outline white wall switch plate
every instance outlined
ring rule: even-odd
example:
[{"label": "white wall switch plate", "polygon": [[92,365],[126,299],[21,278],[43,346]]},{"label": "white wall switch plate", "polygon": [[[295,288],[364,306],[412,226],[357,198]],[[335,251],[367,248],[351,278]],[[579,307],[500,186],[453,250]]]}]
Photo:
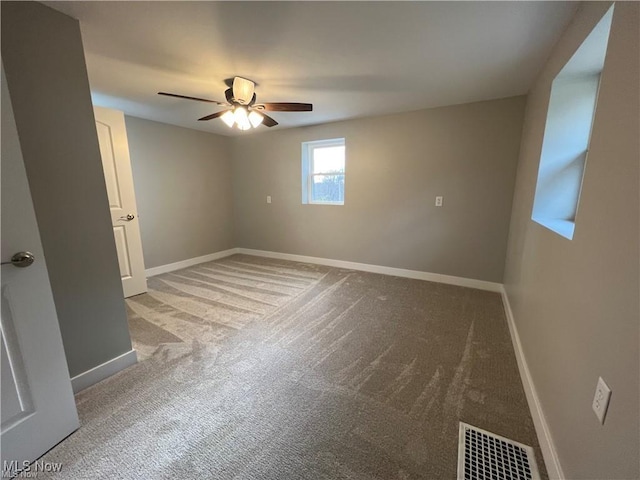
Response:
[{"label": "white wall switch plate", "polygon": [[271,204],[272,203],[272,199],[270,195],[269,194],[266,198],[266,202],[267,204]]},{"label": "white wall switch plate", "polygon": [[593,402],[592,407],[595,413],[601,424],[604,424],[604,421],[609,403],[610,398],[611,394],[611,390],[604,381],[601,377],[599,377]]},{"label": "white wall switch plate", "polygon": [[441,196],[436,196],[435,201],[435,206],[440,207],[443,205],[443,197]]}]

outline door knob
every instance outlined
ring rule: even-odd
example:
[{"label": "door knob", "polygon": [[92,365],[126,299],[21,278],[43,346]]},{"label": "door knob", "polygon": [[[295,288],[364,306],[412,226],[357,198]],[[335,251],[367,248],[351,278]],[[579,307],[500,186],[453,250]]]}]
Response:
[{"label": "door knob", "polygon": [[28,252],[18,252],[12,256],[10,262],[2,262],[1,265],[6,265],[11,264],[16,267],[23,268],[28,267],[34,263],[36,257],[32,253]]},{"label": "door knob", "polygon": [[128,221],[131,221],[136,217],[132,214],[128,214],[125,216],[120,217],[120,219]]}]

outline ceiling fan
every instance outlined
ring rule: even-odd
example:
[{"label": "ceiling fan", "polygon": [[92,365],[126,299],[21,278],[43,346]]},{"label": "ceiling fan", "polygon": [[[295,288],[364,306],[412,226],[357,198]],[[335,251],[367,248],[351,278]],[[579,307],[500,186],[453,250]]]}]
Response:
[{"label": "ceiling fan", "polygon": [[157,92],[161,95],[211,103],[230,108],[199,118],[198,121],[205,121],[217,118],[221,118],[229,127],[237,126],[240,130],[246,130],[257,127],[261,124],[270,127],[278,125],[277,121],[264,113],[266,111],[297,112],[313,110],[313,105],[308,103],[256,103],[255,82],[241,77],[233,77],[232,86],[225,91],[226,102],[222,102],[200,98],[164,92]]}]

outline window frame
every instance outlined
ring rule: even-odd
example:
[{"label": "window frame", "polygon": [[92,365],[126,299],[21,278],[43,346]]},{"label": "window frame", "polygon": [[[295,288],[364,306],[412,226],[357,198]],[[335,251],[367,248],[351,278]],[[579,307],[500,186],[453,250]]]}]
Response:
[{"label": "window frame", "polygon": [[[341,206],[345,204],[346,188],[346,139],[343,137],[336,138],[302,142],[302,204],[320,205]],[[322,172],[314,173],[314,151],[319,148],[340,147],[345,147],[344,163],[344,167],[343,171],[339,173],[333,172]],[[313,198],[314,187],[313,178],[316,176],[342,176],[345,186],[341,201],[318,201]]]},{"label": "window frame", "polygon": [[610,40],[614,3],[605,12],[551,82],[535,187],[530,217],[532,221],[570,241],[574,239],[576,226],[581,209],[582,190],[589,160],[593,130],[596,121],[601,83],[607,60],[606,54]]}]

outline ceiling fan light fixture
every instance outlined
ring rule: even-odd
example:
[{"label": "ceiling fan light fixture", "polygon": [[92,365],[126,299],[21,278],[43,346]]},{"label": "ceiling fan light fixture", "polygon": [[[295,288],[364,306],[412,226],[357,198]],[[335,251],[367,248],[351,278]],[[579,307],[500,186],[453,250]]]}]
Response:
[{"label": "ceiling fan light fixture", "polygon": [[253,127],[256,128],[262,123],[264,119],[263,115],[257,112],[252,110],[248,115],[248,119]]},{"label": "ceiling fan light fixture", "polygon": [[223,121],[228,127],[232,128],[235,122],[235,117],[233,111],[229,110],[228,110],[220,117]]},{"label": "ceiling fan light fixture", "polygon": [[239,106],[234,109],[234,118],[237,125],[240,130],[247,130],[251,128],[251,123],[249,120],[247,110],[246,108]]}]

